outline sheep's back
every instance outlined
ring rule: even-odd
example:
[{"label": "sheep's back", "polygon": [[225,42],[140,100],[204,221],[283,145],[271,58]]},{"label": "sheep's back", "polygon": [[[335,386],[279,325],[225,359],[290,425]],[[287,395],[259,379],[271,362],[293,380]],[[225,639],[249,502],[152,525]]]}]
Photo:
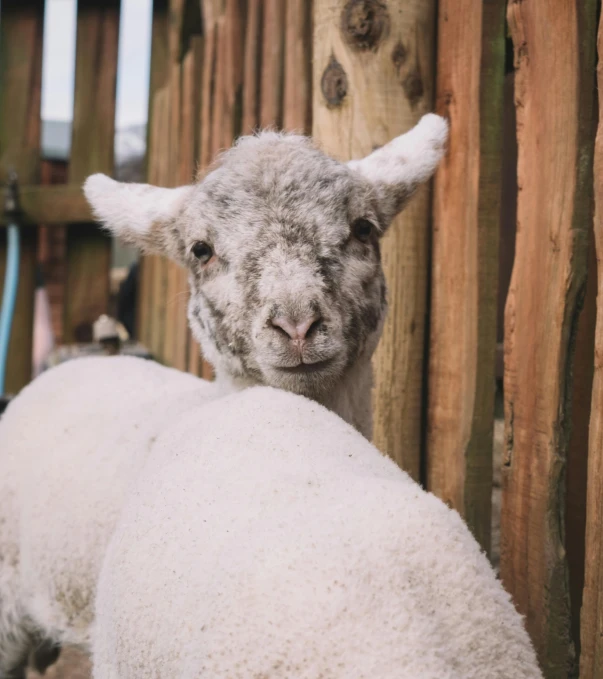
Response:
[{"label": "sheep's back", "polygon": [[111,675],[172,678],[215,677],[311,678],[450,679],[533,679],[540,677],[528,638],[505,592],[459,516],[423,490],[344,422],[313,402],[267,388],[255,388],[210,404],[203,410],[202,441],[191,416],[182,417],[158,439],[112,540],[101,575],[97,605],[98,624],[94,646],[96,679],[108,679]]}]

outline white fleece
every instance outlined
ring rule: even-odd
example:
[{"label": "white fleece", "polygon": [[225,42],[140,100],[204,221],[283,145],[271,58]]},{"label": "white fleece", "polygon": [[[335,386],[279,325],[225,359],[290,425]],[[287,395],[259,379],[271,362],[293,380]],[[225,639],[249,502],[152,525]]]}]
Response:
[{"label": "white fleece", "polygon": [[[188,411],[199,413],[203,404],[218,392],[218,387],[193,376],[133,357],[96,357],[75,359],[42,374],[21,392],[0,420],[0,582],[0,656],[3,635],[21,633],[17,619],[26,613],[34,625],[56,640],[87,646],[96,584],[102,558],[127,493],[140,470],[156,436],[169,421]],[[201,429],[202,423],[197,414],[189,421]]]},{"label": "white fleece", "polygon": [[161,432],[131,492],[104,560],[98,588],[93,645],[95,679],[418,679],[538,679],[542,677],[522,622],[488,562],[458,514],[427,493],[341,419],[311,400],[266,387],[254,387],[175,417]]}]

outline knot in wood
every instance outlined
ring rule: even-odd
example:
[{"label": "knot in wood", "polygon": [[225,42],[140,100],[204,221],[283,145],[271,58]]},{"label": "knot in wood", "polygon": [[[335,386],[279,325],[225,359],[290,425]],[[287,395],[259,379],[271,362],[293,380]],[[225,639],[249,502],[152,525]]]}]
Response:
[{"label": "knot in wood", "polygon": [[385,3],[378,0],[348,0],[342,12],[341,29],[345,40],[353,49],[365,51],[376,48],[381,39],[386,36],[389,25],[389,16]]},{"label": "knot in wood", "polygon": [[332,55],[321,79],[321,90],[325,99],[330,107],[340,106],[348,91],[348,83],[347,76],[343,68],[336,58]]},{"label": "knot in wood", "polygon": [[407,75],[402,84],[406,96],[412,106],[416,105],[423,95],[424,93],[424,88],[422,80],[418,72],[412,72]]}]

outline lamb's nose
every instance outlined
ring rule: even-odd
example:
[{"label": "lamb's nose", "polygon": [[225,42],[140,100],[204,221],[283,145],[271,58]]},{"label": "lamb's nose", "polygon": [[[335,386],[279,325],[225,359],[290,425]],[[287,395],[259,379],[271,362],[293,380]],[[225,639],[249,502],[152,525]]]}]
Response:
[{"label": "lamb's nose", "polygon": [[270,320],[273,326],[277,331],[285,333],[291,340],[305,340],[318,326],[323,318],[317,313],[300,320],[294,320],[289,317],[283,316],[278,316]]}]

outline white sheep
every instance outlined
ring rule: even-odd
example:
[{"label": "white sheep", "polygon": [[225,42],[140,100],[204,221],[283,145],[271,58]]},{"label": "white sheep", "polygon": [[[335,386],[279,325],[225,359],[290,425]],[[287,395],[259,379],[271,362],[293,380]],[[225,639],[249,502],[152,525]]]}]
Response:
[{"label": "white sheep", "polygon": [[[448,123],[430,113],[415,128],[363,159],[344,164],[325,156],[304,137],[267,132],[241,139],[198,184],[174,189],[119,183],[99,174],[88,178],[84,190],[98,218],[121,239],[170,256],[189,268],[191,326],[219,377],[212,388],[198,380],[142,362],[79,361],[49,371],[17,396],[0,422],[0,490],[3,500],[0,510],[0,679],[21,677],[28,648],[45,640],[88,646],[96,579],[103,554],[128,489],[150,448],[150,441],[174,413],[193,408],[219,393],[262,383],[309,396],[331,408],[367,436],[371,434],[370,359],[380,335],[386,309],[385,286],[379,251],[380,237],[420,183],[430,178],[444,152]],[[212,423],[202,422],[199,427],[199,438]]]},{"label": "white sheep", "polygon": [[256,387],[216,400],[202,408],[202,419],[211,423],[200,441],[196,431],[198,412],[175,418],[157,440],[128,500],[107,550],[98,585],[93,643],[93,679],[249,679],[317,679],[542,679],[523,621],[460,516],[419,486],[341,419],[308,399],[266,387]]}]

